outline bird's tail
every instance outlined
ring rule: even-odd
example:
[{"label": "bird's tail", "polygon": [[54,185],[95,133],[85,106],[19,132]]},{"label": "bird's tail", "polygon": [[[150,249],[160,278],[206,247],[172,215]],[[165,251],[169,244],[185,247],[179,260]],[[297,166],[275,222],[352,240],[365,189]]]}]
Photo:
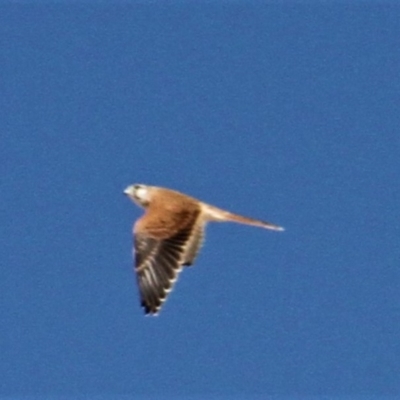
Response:
[{"label": "bird's tail", "polygon": [[205,213],[207,217],[210,221],[229,222],[233,222],[245,224],[260,227],[271,230],[279,231],[283,231],[285,229],[282,227],[269,222],[251,218],[232,213],[204,203]]}]

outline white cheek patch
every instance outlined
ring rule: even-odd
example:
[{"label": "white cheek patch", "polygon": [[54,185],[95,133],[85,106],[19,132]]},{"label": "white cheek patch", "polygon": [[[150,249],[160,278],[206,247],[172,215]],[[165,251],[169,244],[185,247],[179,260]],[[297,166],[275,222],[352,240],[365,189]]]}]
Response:
[{"label": "white cheek patch", "polygon": [[139,199],[143,200],[147,200],[147,196],[148,192],[146,188],[141,187],[137,189],[136,190],[136,195]]}]

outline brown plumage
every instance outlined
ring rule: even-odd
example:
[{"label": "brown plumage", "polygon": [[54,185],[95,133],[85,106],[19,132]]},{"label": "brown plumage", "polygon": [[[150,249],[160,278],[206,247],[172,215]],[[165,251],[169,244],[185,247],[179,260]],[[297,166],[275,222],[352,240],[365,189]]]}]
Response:
[{"label": "brown plumage", "polygon": [[142,185],[131,185],[124,192],[132,201],[145,208],[145,213],[134,225],[133,231],[134,237],[135,268],[139,287],[141,304],[147,314],[157,314],[183,267],[193,264],[204,238],[204,229],[207,222],[212,221],[225,221],[236,222],[280,231],[284,228],[267,222],[241,216],[218,208],[176,191],[159,187]]}]

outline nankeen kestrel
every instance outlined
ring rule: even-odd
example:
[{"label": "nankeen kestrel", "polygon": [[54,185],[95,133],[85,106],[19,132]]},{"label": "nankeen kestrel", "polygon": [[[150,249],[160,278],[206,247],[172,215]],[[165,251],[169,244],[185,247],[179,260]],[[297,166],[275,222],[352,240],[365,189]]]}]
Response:
[{"label": "nankeen kestrel", "polygon": [[135,267],[140,294],[141,304],[147,314],[157,314],[166,299],[183,267],[192,265],[204,239],[204,230],[207,223],[211,221],[223,222],[227,221],[241,223],[278,231],[283,231],[282,227],[267,222],[245,217],[228,212],[176,191],[154,186],[136,184],[126,188],[124,192],[131,200],[146,210],[144,215],[133,226],[134,241]]}]

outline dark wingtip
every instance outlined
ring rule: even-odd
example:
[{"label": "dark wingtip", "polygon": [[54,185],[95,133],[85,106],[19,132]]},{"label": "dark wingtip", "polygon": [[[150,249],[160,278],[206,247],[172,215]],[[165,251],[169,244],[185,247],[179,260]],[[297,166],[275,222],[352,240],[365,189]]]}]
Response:
[{"label": "dark wingtip", "polygon": [[144,309],[144,314],[147,316],[158,316],[159,310],[160,309],[149,307],[148,305],[142,304],[142,306]]}]

